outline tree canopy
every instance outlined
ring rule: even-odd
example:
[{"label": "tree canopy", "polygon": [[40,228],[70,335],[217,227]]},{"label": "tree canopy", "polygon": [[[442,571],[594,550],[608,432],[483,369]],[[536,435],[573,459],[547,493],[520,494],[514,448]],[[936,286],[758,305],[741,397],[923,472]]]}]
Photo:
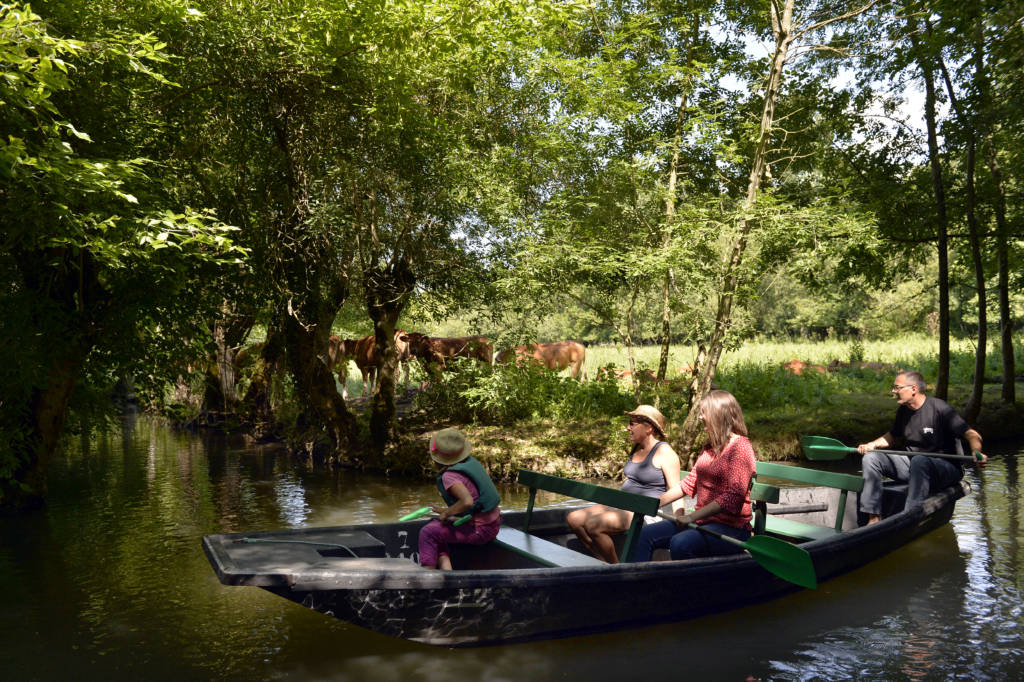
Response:
[{"label": "tree canopy", "polygon": [[[294,442],[329,456],[355,449],[384,450],[394,437],[394,329],[460,315],[497,340],[532,340],[545,333],[588,340],[662,344],[661,378],[671,342],[705,343],[709,351],[691,390],[695,396],[709,388],[722,350],[750,334],[884,335],[899,330],[935,330],[944,349],[956,334],[977,341],[981,368],[990,327],[1002,353],[1004,401],[1014,402],[1013,339],[1024,311],[1021,207],[1024,11],[1020,3],[743,0],[574,0],[570,2],[353,0],[139,0],[67,0],[0,4],[0,205],[4,397],[0,403],[0,505],[25,504],[44,493],[46,464],[67,424],[84,424],[119,380],[157,403],[176,385],[203,380],[209,409],[242,410],[234,388],[239,354],[257,329],[265,378],[282,370],[292,412],[262,415],[288,424]],[[336,390],[328,338],[341,327],[373,334],[383,377],[365,430]]]}]

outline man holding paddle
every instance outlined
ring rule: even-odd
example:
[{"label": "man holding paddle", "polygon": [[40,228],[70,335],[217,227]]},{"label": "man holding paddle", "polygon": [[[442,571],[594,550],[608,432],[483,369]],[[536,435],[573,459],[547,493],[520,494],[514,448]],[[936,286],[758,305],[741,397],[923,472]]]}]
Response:
[{"label": "man holding paddle", "polygon": [[906,504],[908,508],[926,498],[930,493],[954,484],[963,477],[963,468],[957,461],[937,456],[908,456],[877,451],[895,446],[903,445],[907,451],[952,455],[957,452],[957,438],[964,438],[969,444],[977,464],[983,467],[988,458],[981,452],[982,436],[969,426],[957,412],[943,400],[927,396],[925,378],[917,371],[905,371],[898,374],[891,390],[899,405],[893,426],[884,436],[858,446],[857,450],[863,455],[862,467],[865,484],[860,497],[861,510],[868,515],[868,525],[881,521],[882,476],[908,483]]}]

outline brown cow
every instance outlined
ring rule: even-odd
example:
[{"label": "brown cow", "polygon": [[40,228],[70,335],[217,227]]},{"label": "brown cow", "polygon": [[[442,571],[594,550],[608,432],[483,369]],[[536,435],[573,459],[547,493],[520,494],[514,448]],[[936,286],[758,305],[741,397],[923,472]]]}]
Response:
[{"label": "brown cow", "polygon": [[632,382],[635,377],[637,383],[645,385],[654,385],[670,392],[676,393],[684,391],[690,382],[684,378],[658,380],[655,372],[650,369],[641,369],[634,373],[625,369],[616,369],[608,367],[603,367],[598,370],[598,376],[602,378],[614,378],[621,382]]},{"label": "brown cow", "polygon": [[825,366],[818,364],[812,364],[798,360],[792,360],[782,364],[782,367],[793,374],[799,376],[806,371],[817,371],[818,373],[825,374],[828,370]]},{"label": "brown cow", "polygon": [[493,356],[493,349],[490,340],[483,336],[451,337],[431,337],[421,333],[412,332],[407,334],[408,344],[408,352],[410,356],[419,358],[426,372],[436,379],[438,372],[445,369],[450,358],[463,357],[474,359],[491,364]]},{"label": "brown cow", "polygon": [[601,367],[598,371],[598,376],[603,379],[608,378],[614,378],[620,381],[631,381],[635,375],[639,381],[652,381],[656,380],[656,375],[653,370],[648,369],[640,370],[635,373],[626,369],[617,369],[609,367]]},{"label": "brown cow", "polygon": [[867,370],[879,373],[896,373],[902,370],[898,366],[887,363],[877,362],[843,362],[838,360],[834,360],[828,364],[829,371],[836,371],[840,369],[856,369]]},{"label": "brown cow", "polygon": [[520,362],[526,360],[536,362],[549,369],[559,372],[569,366],[573,378],[579,378],[582,370],[583,380],[587,378],[584,366],[586,350],[582,343],[575,341],[564,341],[552,343],[537,343],[518,346],[514,349],[508,349],[498,354],[497,362],[508,362],[515,358]]},{"label": "brown cow", "polygon": [[[363,396],[368,396],[372,390],[378,389],[377,380],[377,374],[379,367],[379,362],[376,355],[375,336],[369,335],[355,341],[353,358],[362,375],[363,383]],[[396,370],[396,377],[401,371],[403,362],[405,363],[404,370],[403,388],[408,383],[409,365],[409,336],[402,330],[395,330],[394,335],[394,341],[398,364]]]}]

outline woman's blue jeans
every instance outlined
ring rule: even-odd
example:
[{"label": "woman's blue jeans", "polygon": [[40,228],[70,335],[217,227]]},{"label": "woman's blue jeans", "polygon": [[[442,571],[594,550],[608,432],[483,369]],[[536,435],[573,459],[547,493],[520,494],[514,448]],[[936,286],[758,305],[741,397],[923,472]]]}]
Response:
[{"label": "woman's blue jeans", "polygon": [[[710,534],[688,528],[682,530],[673,522],[668,520],[644,525],[633,553],[632,562],[650,561],[654,550],[660,548],[668,548],[672,560],[731,554],[742,552],[742,548]],[[713,522],[702,525],[703,527],[743,541],[747,541],[752,533],[748,530]]]}]

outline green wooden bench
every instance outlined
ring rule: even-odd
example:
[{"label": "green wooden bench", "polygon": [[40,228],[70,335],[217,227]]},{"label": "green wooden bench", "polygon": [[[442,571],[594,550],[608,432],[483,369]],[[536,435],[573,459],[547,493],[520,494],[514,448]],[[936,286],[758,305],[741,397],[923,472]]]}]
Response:
[{"label": "green wooden bench", "polygon": [[823,486],[839,490],[839,497],[833,527],[820,526],[775,516],[767,513],[767,504],[779,502],[779,492],[776,486],[755,482],[754,487],[764,486],[756,494],[752,489],[751,497],[754,508],[754,533],[759,534],[768,533],[798,539],[816,540],[826,538],[842,532],[845,513],[849,493],[862,491],[864,482],[862,477],[846,474],[821,471],[799,467],[766,462],[757,462],[756,473],[758,477],[767,477],[819,486]]},{"label": "green wooden bench", "polygon": [[[522,531],[527,536],[518,543],[523,549],[508,545],[514,551],[530,556],[549,565],[563,565],[556,562],[570,559],[542,544],[552,545],[575,555],[603,564],[600,560],[543,540],[528,535],[537,490],[543,490],[633,512],[633,520],[626,534],[621,559],[625,561],[632,556],[645,516],[655,516],[658,510],[658,499],[532,471],[520,469],[517,478],[519,483],[529,487],[529,498]],[[542,550],[539,554],[527,553],[526,546]]]}]

